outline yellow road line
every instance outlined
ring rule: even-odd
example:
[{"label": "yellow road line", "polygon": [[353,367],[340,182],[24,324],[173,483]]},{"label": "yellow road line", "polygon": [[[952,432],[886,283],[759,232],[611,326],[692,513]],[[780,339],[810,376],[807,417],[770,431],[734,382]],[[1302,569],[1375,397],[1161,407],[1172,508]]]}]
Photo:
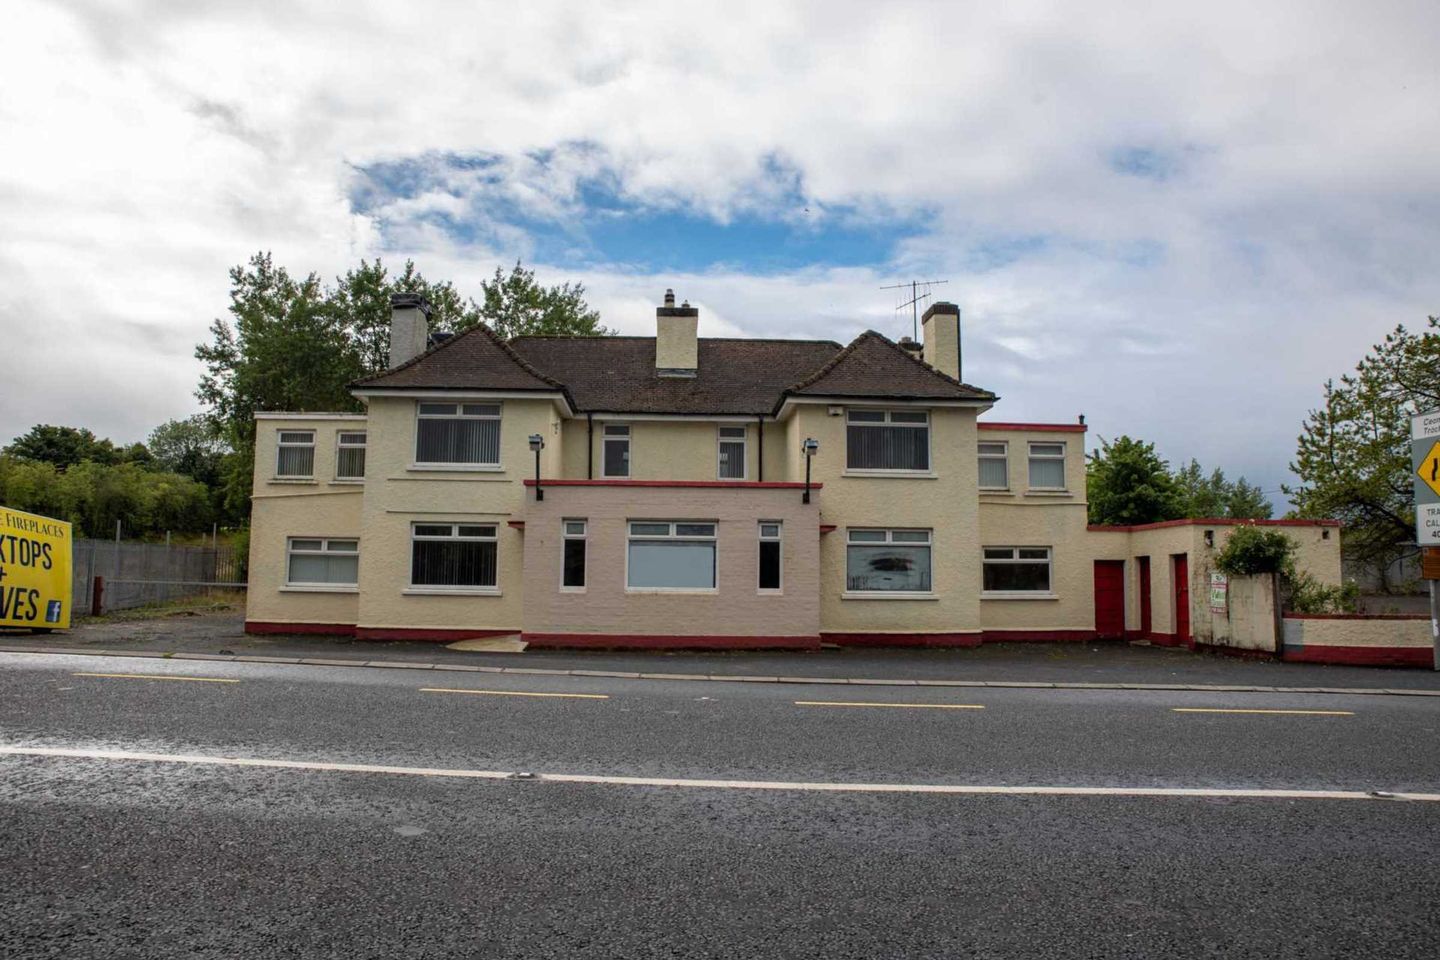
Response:
[{"label": "yellow road line", "polygon": [[609,695],[536,692],[526,692],[472,689],[442,688],[421,688],[420,692],[469,694],[503,696],[600,700],[609,700]]},{"label": "yellow road line", "polygon": [[964,704],[932,704],[888,702],[854,702],[832,701],[794,701],[794,705],[807,706],[827,706],[864,708],[865,707],[970,710],[982,710],[986,708],[982,705]]},{"label": "yellow road line", "polygon": [[148,680],[223,683],[237,683],[241,681],[234,679],[181,676],[110,673],[109,673],[77,672],[71,676],[80,677],[111,678]]},{"label": "yellow road line", "polygon": [[1355,716],[1352,711],[1306,710],[1300,709],[1218,708],[1172,708],[1173,712],[1184,713],[1252,714],[1289,715],[1322,716]]}]

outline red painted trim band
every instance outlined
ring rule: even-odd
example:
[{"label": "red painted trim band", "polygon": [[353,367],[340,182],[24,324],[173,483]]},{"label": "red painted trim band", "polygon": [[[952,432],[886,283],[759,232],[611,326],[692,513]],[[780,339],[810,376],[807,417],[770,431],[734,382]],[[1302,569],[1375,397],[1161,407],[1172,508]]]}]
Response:
[{"label": "red painted trim band", "polygon": [[1221,644],[1213,644],[1196,642],[1190,645],[1193,650],[1241,659],[1270,661],[1278,658],[1277,654],[1270,651],[1232,647]]},{"label": "red painted trim band", "polygon": [[509,520],[511,521],[507,521],[507,525],[512,528],[522,531],[525,529],[525,521]]},{"label": "red painted trim band", "polygon": [[1031,630],[1015,629],[1017,630],[983,630],[981,636],[983,642],[987,644],[1013,642],[1087,642],[1099,639],[1097,632],[1091,629]]},{"label": "red painted trim band", "polygon": [[462,640],[516,635],[521,631],[500,629],[446,629],[371,627],[355,627],[354,634],[357,639],[374,640],[408,640],[446,643]]},{"label": "red painted trim band", "polygon": [[[697,481],[673,480],[555,479],[541,479],[540,484],[543,488],[556,487],[635,487],[640,488],[655,487],[736,489],[786,489],[803,490],[806,485],[802,482],[756,481]],[[534,487],[537,483],[532,477],[522,481],[526,487]],[[809,486],[813,490],[822,489],[823,483],[813,481]]]},{"label": "red painted trim band", "polygon": [[1340,665],[1357,665],[1431,668],[1433,664],[1433,650],[1429,647],[1414,647],[1410,648],[1307,645],[1299,647],[1289,646],[1284,648],[1282,658],[1284,662],[1316,663]]},{"label": "red painted trim band", "polygon": [[352,624],[326,623],[301,623],[245,620],[244,633],[260,635],[310,635],[355,636],[356,627]]},{"label": "red painted trim band", "polygon": [[621,649],[688,649],[763,650],[767,649],[816,650],[820,649],[820,638],[816,636],[728,636],[544,633],[521,632],[521,639],[531,647],[542,648]]},{"label": "red painted trim band", "polygon": [[1085,424],[1056,424],[982,421],[976,423],[979,430],[1039,432],[1056,432],[1079,433],[1087,432],[1088,428]]},{"label": "red painted trim band", "polygon": [[982,641],[982,636],[979,632],[971,633],[844,633],[822,632],[821,636],[825,641],[845,646],[884,647],[978,647]]},{"label": "red painted trim band", "polygon": [[1170,528],[1186,526],[1232,526],[1251,525],[1267,527],[1338,528],[1342,526],[1340,521],[1324,519],[1310,520],[1283,519],[1271,520],[1249,520],[1222,518],[1184,518],[1182,519],[1131,525],[1107,525],[1093,524],[1087,525],[1087,532],[1128,532]]}]

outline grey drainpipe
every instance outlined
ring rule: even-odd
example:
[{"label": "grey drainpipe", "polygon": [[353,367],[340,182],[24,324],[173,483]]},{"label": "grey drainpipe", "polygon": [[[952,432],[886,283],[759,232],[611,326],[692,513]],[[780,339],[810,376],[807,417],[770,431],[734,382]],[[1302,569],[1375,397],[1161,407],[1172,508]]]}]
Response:
[{"label": "grey drainpipe", "polygon": [[763,416],[757,416],[757,428],[758,432],[757,445],[757,482],[763,482],[763,465],[764,421]]},{"label": "grey drainpipe", "polygon": [[593,479],[593,413],[587,413],[587,479]]}]

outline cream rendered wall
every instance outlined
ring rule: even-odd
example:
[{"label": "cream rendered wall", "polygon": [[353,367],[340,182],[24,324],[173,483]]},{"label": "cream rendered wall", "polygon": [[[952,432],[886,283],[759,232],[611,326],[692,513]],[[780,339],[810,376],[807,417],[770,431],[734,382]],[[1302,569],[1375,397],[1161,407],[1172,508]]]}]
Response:
[{"label": "cream rendered wall", "polygon": [[[978,513],[975,410],[971,408],[931,408],[931,474],[926,476],[853,476],[846,471],[846,417],[828,415],[828,404],[797,404],[787,422],[787,446],[796,451],[788,479],[803,480],[803,466],[799,443],[808,436],[820,441],[820,451],[814,458],[812,478],[824,487],[817,495],[821,524],[835,524],[838,529],[820,539],[821,631],[835,633],[970,633],[979,631],[980,568],[974,557],[979,528]],[[924,598],[845,598],[846,527],[904,527],[932,529],[932,594]]]},{"label": "cream rendered wall", "polygon": [[[1009,487],[1006,491],[986,490],[979,492],[980,537],[970,553],[976,565],[983,563],[982,547],[1050,547],[1052,551],[1052,596],[1044,598],[988,598],[981,594],[980,606],[982,627],[987,631],[1060,631],[1093,629],[1094,623],[1093,565],[1096,545],[1086,531],[1088,509],[1085,494],[1084,433],[1071,431],[985,430],[977,432],[976,442],[1006,442]],[[1030,441],[1066,443],[1065,492],[1031,491],[1028,486],[1028,445]]]},{"label": "cream rendered wall", "polygon": [[[507,522],[520,518],[524,500],[523,481],[534,474],[534,456],[528,445],[528,436],[536,432],[549,437],[542,469],[557,470],[562,458],[562,435],[556,436],[554,405],[548,398],[502,400],[501,465],[498,470],[418,469],[412,466],[415,438],[416,401],[408,398],[372,397],[369,405],[370,432],[360,565],[362,586],[357,622],[361,628],[406,628],[519,631],[521,625],[523,540]],[[440,522],[494,523],[497,527],[498,591],[492,595],[429,594],[410,586],[411,523]]]},{"label": "cream rendered wall", "polygon": [[[350,625],[356,622],[358,595],[356,589],[287,588],[287,537],[361,538],[363,483],[334,480],[337,432],[368,429],[365,416],[332,415],[327,417],[298,414],[284,417],[266,416],[257,419],[246,617],[247,621]],[[309,480],[278,480],[274,479],[278,432],[282,430],[314,430],[316,435],[314,478]]]},{"label": "cream rendered wall", "polygon": [[[610,418],[603,420],[596,418],[592,441],[594,479],[602,479],[603,425],[629,425],[631,441],[631,480],[718,480],[718,428],[722,426],[746,428],[746,481],[757,480],[759,448],[758,429],[754,419],[713,419],[657,420]],[[586,479],[585,420],[576,419],[567,422],[568,438],[563,477],[567,479]],[[771,434],[779,428],[777,424],[766,423],[765,480],[783,479],[770,458],[779,446]]]},{"label": "cream rendered wall", "polygon": [[1433,644],[1429,617],[1374,617],[1342,616],[1283,618],[1284,644],[1290,647],[1323,647],[1328,646],[1430,649]]},{"label": "cream rendered wall", "polygon": [[[528,634],[595,634],[683,636],[817,637],[819,626],[819,603],[817,585],[818,505],[802,505],[800,491],[792,489],[585,486],[552,488],[541,502],[527,502],[525,529],[525,576],[530,588],[524,600],[524,629]],[[713,592],[641,592],[626,590],[628,521],[647,519],[717,521],[717,589]],[[561,591],[562,520],[586,520],[587,582],[582,592]],[[758,523],[760,519],[782,522],[782,589],[779,594],[758,592]]]}]

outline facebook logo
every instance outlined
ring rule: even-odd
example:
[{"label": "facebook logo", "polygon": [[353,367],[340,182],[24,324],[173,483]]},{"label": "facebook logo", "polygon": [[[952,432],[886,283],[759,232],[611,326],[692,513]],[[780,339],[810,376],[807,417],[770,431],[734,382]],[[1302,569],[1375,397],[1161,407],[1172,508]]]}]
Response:
[{"label": "facebook logo", "polygon": [[46,622],[57,623],[61,620],[62,601],[58,600],[50,600],[47,605],[45,620]]}]

